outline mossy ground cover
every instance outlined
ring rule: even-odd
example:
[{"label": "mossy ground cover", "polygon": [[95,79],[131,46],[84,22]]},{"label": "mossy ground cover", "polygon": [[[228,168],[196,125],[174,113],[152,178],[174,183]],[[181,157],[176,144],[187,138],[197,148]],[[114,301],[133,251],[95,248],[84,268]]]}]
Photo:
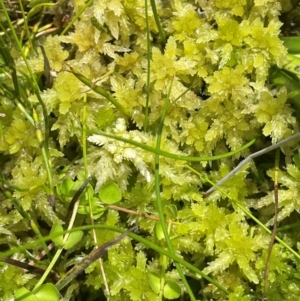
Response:
[{"label": "mossy ground cover", "polygon": [[[290,34],[297,35],[297,3],[292,1],[259,0],[197,1],[175,0],[165,1],[129,0],[49,1],[1,1],[0,70],[0,220],[1,243],[0,300],[131,300],[252,300],[300,300],[299,250],[300,168],[298,132],[299,128],[299,40],[282,37]],[[271,146],[279,146],[250,160],[222,185],[215,185],[248,156]]]}]

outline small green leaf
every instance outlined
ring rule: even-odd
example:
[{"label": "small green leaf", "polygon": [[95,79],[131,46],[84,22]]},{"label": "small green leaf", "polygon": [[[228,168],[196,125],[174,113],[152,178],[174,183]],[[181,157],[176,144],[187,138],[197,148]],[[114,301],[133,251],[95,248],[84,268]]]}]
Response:
[{"label": "small green leaf", "polygon": [[57,301],[60,299],[60,295],[54,285],[50,283],[48,283],[43,285],[42,285],[35,294],[39,301]]},{"label": "small green leaf", "polygon": [[[103,215],[103,214],[107,209],[107,208],[95,203],[97,202],[94,202],[99,200],[97,198],[93,198],[92,201],[92,208],[93,218],[96,219]],[[77,213],[80,214],[90,215],[90,206],[88,205],[79,205]]]},{"label": "small green leaf", "polygon": [[117,184],[113,182],[108,182],[110,183],[107,183],[100,188],[99,195],[100,200],[105,203],[109,204],[113,204],[119,202],[122,198],[122,193],[120,189]]},{"label": "small green leaf", "polygon": [[157,222],[159,223],[156,223],[154,233],[155,233],[155,237],[159,240],[160,240],[164,239],[164,235],[162,227],[161,222]]},{"label": "small green leaf", "polygon": [[27,289],[23,287],[23,288],[18,289],[15,294],[15,301],[38,301],[40,300]]},{"label": "small green leaf", "polygon": [[157,294],[159,294],[160,290],[160,286],[161,280],[158,274],[156,273],[150,273],[149,280],[150,285],[153,291]]},{"label": "small green leaf", "polygon": [[71,192],[73,185],[74,187],[74,183],[71,179],[68,178],[64,179],[60,184],[59,183],[57,188],[58,194],[59,194],[63,196],[70,196],[70,190]]},{"label": "small green leaf", "polygon": [[181,294],[181,289],[178,284],[172,281],[168,281],[164,287],[164,291],[163,294],[165,298],[170,299],[174,299],[178,298]]},{"label": "small green leaf", "polygon": [[70,249],[81,240],[83,235],[83,231],[74,231],[76,232],[71,232],[65,244],[64,245],[64,249],[66,250]]},{"label": "small green leaf", "polygon": [[[54,224],[50,232],[50,235],[59,233],[64,231],[63,227],[59,224]],[[60,236],[57,236],[53,238],[52,239],[52,240],[55,244],[59,246],[63,245],[63,235],[58,235]]]}]

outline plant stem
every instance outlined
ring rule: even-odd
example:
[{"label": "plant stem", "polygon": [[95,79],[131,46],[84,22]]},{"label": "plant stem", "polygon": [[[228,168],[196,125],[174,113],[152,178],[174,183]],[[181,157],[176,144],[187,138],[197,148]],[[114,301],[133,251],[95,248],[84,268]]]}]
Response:
[{"label": "plant stem", "polygon": [[[171,254],[175,255],[175,253],[167,228],[163,210],[163,206],[162,201],[160,195],[160,187],[159,164],[159,154],[163,128],[166,112],[169,102],[170,95],[172,86],[172,81],[171,83],[168,94],[166,98],[165,104],[163,110],[157,136],[156,148],[157,152],[155,156],[155,185],[156,199],[158,211],[164,235],[167,245],[168,249]],[[192,291],[180,265],[175,262],[175,265],[181,279],[184,284],[187,291],[192,301],[197,301]]]}]

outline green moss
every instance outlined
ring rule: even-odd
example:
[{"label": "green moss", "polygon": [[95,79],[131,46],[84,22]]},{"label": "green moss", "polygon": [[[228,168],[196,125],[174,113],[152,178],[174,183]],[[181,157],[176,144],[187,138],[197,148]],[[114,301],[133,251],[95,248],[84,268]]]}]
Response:
[{"label": "green moss", "polygon": [[[140,235],[166,248],[163,240],[158,241],[154,234],[158,216],[155,194],[155,155],[142,148],[100,135],[103,131],[156,148],[158,125],[170,87],[170,102],[164,122],[161,149],[167,152],[190,156],[209,156],[235,150],[256,137],[258,141],[252,148],[232,158],[222,159],[215,162],[187,163],[200,173],[201,179],[187,168],[186,162],[160,156],[160,193],[167,218],[174,212],[167,227],[176,254],[214,278],[223,287],[223,291],[184,269],[190,283],[196,283],[194,293],[197,299],[254,301],[262,298],[264,287],[264,271],[270,237],[237,206],[236,202],[253,211],[259,219],[268,225],[273,225],[274,171],[263,169],[260,162],[249,164],[224,185],[225,196],[220,190],[205,198],[201,195],[207,188],[206,177],[217,183],[246,155],[285,138],[298,130],[298,125],[285,88],[276,89],[267,81],[270,66],[283,67],[287,52],[279,38],[281,24],[278,18],[281,11],[280,2],[271,0],[251,1],[190,1],[186,0],[156,1],[158,16],[167,37],[165,45],[161,39],[150,3],[148,3],[149,27],[151,46],[147,50],[145,0],[114,0],[110,1],[95,1],[84,10],[70,31],[63,35],[47,36],[43,44],[54,76],[53,86],[38,93],[23,60],[16,58],[18,86],[12,80],[13,66],[0,67],[0,92],[1,133],[0,138],[1,163],[0,223],[6,236],[5,247],[10,246],[10,240],[17,244],[36,239],[30,231],[31,225],[11,202],[16,199],[29,218],[38,221],[43,236],[47,234],[54,223],[69,223],[65,216],[74,191],[61,192],[61,183],[66,179],[83,182],[88,175],[92,175],[94,190],[87,190],[80,201],[80,216],[75,220],[77,225],[91,223],[90,210],[83,210],[90,202],[95,210],[96,223],[125,227],[135,224],[141,229]],[[103,260],[111,295],[110,300],[162,300],[162,291],[154,291],[149,281],[151,273],[157,274],[162,284],[171,281],[180,287],[184,299],[187,295],[187,291],[172,261],[140,243],[133,245],[127,237],[108,251]],[[296,259],[276,242],[271,260],[268,294],[269,300],[297,300],[300,284]],[[279,171],[279,222],[290,224],[300,210],[298,202],[300,174],[296,166],[288,164],[285,171]],[[81,242],[63,255],[57,265],[60,272],[75,263],[97,245],[101,245],[117,235],[113,232],[96,230],[95,234],[87,232]],[[0,283],[7,282],[9,286],[0,286],[0,291],[7,301],[20,286],[32,289],[38,280],[16,268],[4,265],[0,268]],[[124,212],[113,211],[113,207],[96,215],[101,205],[97,192],[108,182],[115,182],[121,188],[123,198],[118,204]],[[105,286],[98,264],[93,262],[69,289],[80,291],[83,284],[92,289],[94,295]],[[44,60],[39,48],[29,53],[28,62],[37,78],[41,76]],[[56,194],[56,213],[49,204],[50,179],[45,157],[50,167]],[[297,249],[298,233],[290,232],[280,237],[291,246]],[[73,0],[74,12],[78,14],[85,4],[83,0]],[[287,163],[295,150],[295,145],[284,146]],[[84,85],[73,72],[83,75],[90,85]],[[269,166],[274,166],[274,157],[263,158]],[[97,94],[96,85],[108,93]],[[45,116],[41,107],[41,100],[48,112]],[[38,255],[40,245],[33,250],[33,256]],[[147,116],[147,132],[142,131]],[[150,71],[150,86],[147,88],[147,77]],[[21,259],[20,252],[14,256]]]}]

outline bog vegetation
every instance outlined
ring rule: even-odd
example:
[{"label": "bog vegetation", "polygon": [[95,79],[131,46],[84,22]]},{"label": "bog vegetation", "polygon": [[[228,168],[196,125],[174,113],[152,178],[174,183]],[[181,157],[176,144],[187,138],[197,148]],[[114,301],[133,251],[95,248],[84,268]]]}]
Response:
[{"label": "bog vegetation", "polygon": [[[300,300],[299,251],[300,165],[298,133],[299,129],[299,40],[283,37],[298,34],[297,1],[255,0],[159,0],[79,0],[51,2],[34,0],[0,1],[0,225],[1,239],[0,290],[1,300],[109,300],[113,301],[162,300],[214,300],[219,301]],[[249,155],[290,137],[290,141],[278,145],[277,149],[251,160],[222,185],[215,185]]]}]

